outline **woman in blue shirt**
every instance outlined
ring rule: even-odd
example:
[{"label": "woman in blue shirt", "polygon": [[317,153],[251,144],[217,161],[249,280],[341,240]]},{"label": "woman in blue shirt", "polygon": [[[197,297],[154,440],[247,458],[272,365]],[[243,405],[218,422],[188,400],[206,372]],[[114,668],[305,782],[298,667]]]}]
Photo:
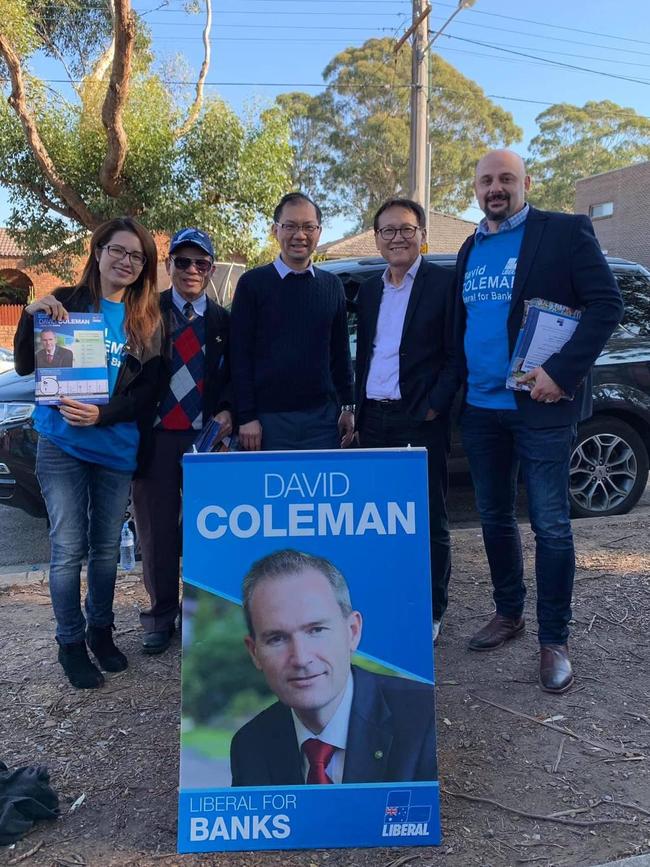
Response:
[{"label": "woman in blue shirt", "polygon": [[[128,500],[131,478],[138,464],[139,425],[149,424],[156,399],[160,361],[161,331],[157,287],[157,251],[152,235],[131,217],[112,219],[99,226],[92,235],[88,259],[77,285],[57,290],[25,307],[15,336],[15,367],[21,376],[34,371],[34,314],[42,311],[56,320],[68,319],[68,312],[102,312],[104,318],[110,399],[102,406],[63,397],[59,407],[38,406],[33,421],[39,434],[36,471],[48,512],[50,524],[51,555],[49,585],[57,626],[58,658],[71,684],[79,688],[97,688],[105,681],[102,674],[88,656],[89,647],[102,670],[114,672],[126,669],[128,660],[113,642],[113,602],[121,529]],[[80,604],[80,576],[83,557],[88,557],[85,617]]]}]

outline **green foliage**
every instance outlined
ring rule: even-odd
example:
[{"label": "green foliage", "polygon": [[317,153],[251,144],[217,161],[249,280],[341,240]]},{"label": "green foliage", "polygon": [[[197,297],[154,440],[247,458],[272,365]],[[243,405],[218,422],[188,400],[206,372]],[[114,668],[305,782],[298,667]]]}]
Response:
[{"label": "green foliage", "polygon": [[537,206],[552,210],[573,212],[575,197],[575,183],[578,179],[629,165],[633,163],[650,159],[650,120],[639,115],[632,109],[623,107],[610,101],[590,101],[581,107],[563,103],[551,106],[536,118],[540,133],[530,141],[529,149],[533,157],[528,168],[533,180],[529,200]]},{"label": "green foliage", "polygon": [[[111,37],[109,8],[101,3],[91,8],[77,0],[0,0],[0,13],[11,15],[25,55],[38,48],[65,60],[69,71],[81,70],[84,75],[71,102],[62,98],[28,75],[29,55],[24,60],[29,109],[58,175],[75,191],[99,221],[124,213],[138,217],[152,232],[173,232],[183,225],[199,225],[212,234],[219,257],[256,255],[260,226],[270,220],[275,202],[286,190],[290,181],[291,151],[288,122],[282,112],[275,107],[242,120],[219,98],[206,99],[197,122],[182,136],[177,135],[187,110],[188,97],[170,88],[154,70],[149,33],[139,22],[132,70],[123,122],[128,141],[122,194],[110,198],[100,186],[99,174],[108,146],[101,116],[110,70],[97,77],[93,72]],[[8,223],[11,234],[19,234],[31,264],[46,264],[63,278],[69,278],[74,255],[82,249],[86,228],[68,214],[66,206],[45,179],[26,141],[21,124],[5,99],[0,99],[0,182],[10,189],[11,214]],[[53,261],[50,251],[58,251]]]},{"label": "green foliage", "polygon": [[[314,97],[301,93],[283,94],[277,102],[290,115],[294,153],[293,186],[305,189],[329,208],[358,218],[359,228],[370,225],[372,215],[384,198],[408,192],[410,53],[406,48],[394,55],[395,39],[369,39],[362,47],[351,47],[337,54],[324,70],[325,92]],[[487,149],[512,143],[520,138],[521,132],[510,114],[490,101],[478,86],[436,55],[431,54],[432,99],[430,117],[430,136],[432,144],[431,206],[452,213],[460,212],[471,202],[473,174],[476,161]]]},{"label": "green foliage", "polygon": [[254,666],[244,646],[245,627],[241,608],[203,591],[189,591],[196,599],[196,609],[192,624],[192,642],[184,652],[182,692],[183,716],[197,725],[217,723],[220,727],[234,731],[246,719],[250,718],[274,700],[262,675]]}]

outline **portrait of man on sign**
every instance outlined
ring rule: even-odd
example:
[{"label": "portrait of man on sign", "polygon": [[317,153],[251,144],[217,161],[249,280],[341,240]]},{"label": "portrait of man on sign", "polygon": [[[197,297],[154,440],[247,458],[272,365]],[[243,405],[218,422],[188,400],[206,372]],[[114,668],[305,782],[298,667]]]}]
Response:
[{"label": "portrait of man on sign", "polygon": [[256,562],[244,578],[242,592],[247,631],[245,643],[253,663],[261,672],[278,700],[236,731],[230,747],[232,786],[264,786],[437,780],[434,692],[432,686],[409,679],[373,673],[352,664],[351,659],[361,640],[363,622],[361,613],[353,609],[347,582],[335,565],[323,558],[289,549],[275,552]]}]

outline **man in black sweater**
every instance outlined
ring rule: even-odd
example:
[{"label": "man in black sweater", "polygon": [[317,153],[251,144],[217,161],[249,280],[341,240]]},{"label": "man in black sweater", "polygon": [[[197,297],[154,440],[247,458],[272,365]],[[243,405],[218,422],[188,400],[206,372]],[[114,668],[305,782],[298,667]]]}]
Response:
[{"label": "man in black sweater", "polygon": [[231,319],[231,349],[232,377],[241,445],[246,450],[324,449],[350,445],[354,430],[352,370],[349,346],[345,294],[339,277],[313,266],[311,259],[321,234],[321,211],[315,203],[302,193],[289,193],[282,198],[275,210],[272,231],[280,246],[280,254],[273,263],[252,269],[241,277],[233,301]]}]

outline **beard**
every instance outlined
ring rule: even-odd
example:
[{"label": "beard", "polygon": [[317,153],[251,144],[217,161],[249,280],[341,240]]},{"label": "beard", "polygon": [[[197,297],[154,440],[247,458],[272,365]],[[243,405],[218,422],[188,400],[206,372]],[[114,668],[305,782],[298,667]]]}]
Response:
[{"label": "beard", "polygon": [[[484,212],[487,219],[496,222],[501,222],[507,219],[510,215],[510,197],[507,195],[503,195],[496,197],[492,197],[488,202],[486,200]],[[506,207],[502,210],[495,212],[489,207],[492,202],[506,202]]]}]

